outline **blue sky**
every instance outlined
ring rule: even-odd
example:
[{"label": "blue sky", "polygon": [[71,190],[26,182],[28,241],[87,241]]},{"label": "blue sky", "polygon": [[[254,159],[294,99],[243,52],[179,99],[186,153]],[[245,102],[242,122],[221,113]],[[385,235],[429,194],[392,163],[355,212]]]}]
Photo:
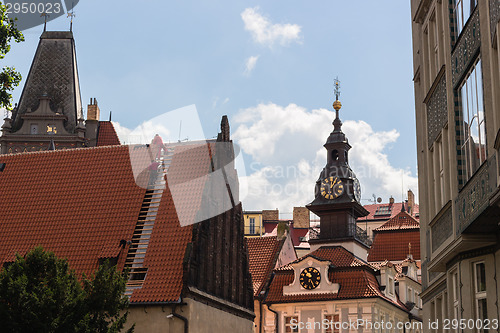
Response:
[{"label": "blue sky", "polygon": [[[331,130],[333,93],[333,79],[338,76],[341,82],[341,118],[352,146],[350,165],[360,178],[364,199],[370,199],[373,193],[387,201],[390,194],[400,201],[402,191],[411,188],[416,192],[416,155],[411,42],[411,25],[409,1],[234,1],[105,1],[83,0],[76,6],[73,28],[76,43],[82,100],[85,106],[91,96],[97,98],[101,111],[101,119],[107,119],[110,110],[119,130],[133,129],[145,121],[169,111],[195,104],[206,138],[214,137],[218,132],[221,115],[228,114],[235,142],[241,145],[246,166],[246,175],[241,183],[248,184],[249,194],[243,201],[245,209],[261,209],[278,208],[282,211],[291,211],[291,207],[306,204],[311,200],[314,185],[325,158],[322,146]],[[24,32],[26,42],[15,45],[2,63],[16,67],[26,78],[43,27],[39,26]],[[70,19],[62,17],[47,23],[47,30],[68,30]],[[252,189],[274,184],[276,191],[252,193]],[[22,86],[14,91],[14,102],[18,101]],[[171,133],[173,141],[178,138],[178,133]]]}]

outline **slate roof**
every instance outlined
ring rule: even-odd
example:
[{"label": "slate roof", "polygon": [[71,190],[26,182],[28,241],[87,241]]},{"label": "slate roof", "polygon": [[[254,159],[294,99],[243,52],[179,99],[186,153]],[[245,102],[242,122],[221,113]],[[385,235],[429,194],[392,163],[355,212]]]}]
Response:
[{"label": "slate roof", "polygon": [[68,31],[46,31],[42,33],[28,76],[18,104],[17,112],[13,112],[13,123],[12,128],[14,132],[19,129],[22,123],[20,115],[26,113],[29,107],[33,111],[37,109],[39,103],[39,99],[43,94],[47,94],[51,99],[51,108],[56,112],[60,107],[62,112],[68,119],[65,125],[66,130],[74,134],[78,118],[83,118],[77,67],[75,45],[72,32]]},{"label": "slate roof", "polygon": [[[97,267],[99,258],[108,257],[118,253],[118,269],[123,269],[127,248],[120,248],[120,240],[131,240],[146,190],[136,185],[131,167],[128,146],[108,146],[103,147],[4,155],[0,156],[0,163],[6,163],[6,167],[0,174],[0,233],[0,264],[13,260],[16,251],[22,255],[37,245],[41,245],[47,250],[53,251],[56,255],[67,259],[71,268],[79,274],[91,274]],[[170,193],[167,187],[164,192],[143,266],[148,268],[147,276],[141,289],[134,290],[130,302],[175,302],[179,299],[182,286],[183,264],[187,243],[191,241],[192,226],[180,227],[178,222]]]},{"label": "slate roof", "polygon": [[99,121],[99,124],[97,136],[97,145],[98,147],[103,146],[116,145],[120,145],[120,142],[117,134],[113,125],[111,121]]},{"label": "slate roof", "polygon": [[274,268],[275,268],[278,257],[284,243],[285,239],[279,240],[274,236],[266,236],[264,237],[260,237],[246,238],[249,260],[249,268],[253,283],[254,297],[258,296],[262,289],[268,281]]},{"label": "slate roof", "polygon": [[[395,301],[385,296],[381,290],[376,278],[376,268],[358,258],[341,246],[324,246],[297,260],[280,268],[275,270],[275,275],[270,285],[268,294],[265,300],[266,303],[279,303],[302,302],[335,300],[379,297],[406,311],[407,309],[399,300]],[[335,294],[308,294],[307,292],[297,295],[283,295],[283,287],[292,283],[294,278],[293,264],[303,260],[310,256],[320,260],[329,260],[333,266],[329,271],[328,275],[331,282],[340,284],[339,292]]]},{"label": "slate roof", "polygon": [[[397,261],[406,259],[410,251],[415,260],[420,260],[420,227],[419,222],[405,212],[401,212],[378,228],[374,230],[374,239],[367,258],[369,262],[389,260],[392,261]],[[411,243],[411,250],[408,248]]]}]

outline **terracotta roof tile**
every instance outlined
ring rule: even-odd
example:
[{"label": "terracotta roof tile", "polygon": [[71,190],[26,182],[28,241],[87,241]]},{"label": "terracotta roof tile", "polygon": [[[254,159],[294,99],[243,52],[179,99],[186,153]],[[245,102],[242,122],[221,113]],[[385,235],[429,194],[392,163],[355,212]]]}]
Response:
[{"label": "terracotta roof tile", "polygon": [[[36,245],[41,245],[47,250],[53,251],[57,256],[67,259],[71,268],[80,274],[90,275],[97,267],[99,258],[110,257],[119,253],[118,269],[123,269],[127,248],[121,250],[120,240],[131,240],[146,190],[136,185],[131,165],[128,146],[106,146],[106,147],[0,155],[0,163],[7,163],[4,171],[0,173],[0,239],[0,262],[12,261],[16,252],[23,254]],[[177,302],[181,292],[183,277],[182,263],[187,245],[191,240],[191,227],[180,227],[170,193],[167,187],[164,192],[146,255],[144,265],[148,270],[142,289],[134,290],[130,302]]]},{"label": "terracotta roof tile", "polygon": [[[378,220],[386,220],[391,218],[395,216],[401,212],[402,203],[394,203],[392,204],[386,203],[382,204],[376,204],[366,205],[362,206],[370,213],[365,217],[359,218],[358,221],[371,220],[375,221]],[[419,214],[419,204],[414,204],[412,215],[413,217],[418,218]],[[386,214],[384,213],[380,214],[383,211],[391,212]],[[405,204],[405,208],[407,208],[407,204]],[[378,209],[379,210],[379,214],[377,214]]]},{"label": "terracotta roof tile", "polygon": [[263,237],[246,238],[249,258],[249,268],[253,283],[254,297],[257,297],[264,286],[270,277],[273,270],[275,268],[278,257],[284,242],[284,240],[279,241],[275,236],[267,236]]},{"label": "terracotta roof tile", "polygon": [[379,227],[374,230],[377,231],[392,230],[409,229],[419,229],[420,225],[418,221],[403,210],[393,217],[388,221]]},{"label": "terracotta roof tile", "polygon": [[389,260],[394,261],[404,260],[408,256],[409,250],[409,242],[411,245],[411,253],[415,260],[420,260],[420,229],[405,229],[401,230],[392,230],[376,232],[374,234],[374,240],[368,256],[368,262]]},{"label": "terracotta roof tile", "polygon": [[103,146],[116,145],[120,145],[120,142],[113,125],[111,121],[99,121],[99,124],[97,136],[97,145],[98,147]]}]

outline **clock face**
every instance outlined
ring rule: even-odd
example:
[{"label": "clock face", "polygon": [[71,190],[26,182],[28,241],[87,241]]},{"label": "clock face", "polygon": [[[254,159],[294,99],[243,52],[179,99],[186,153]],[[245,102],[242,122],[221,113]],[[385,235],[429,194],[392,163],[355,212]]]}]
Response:
[{"label": "clock face", "polygon": [[344,186],[340,178],[331,176],[322,180],[320,187],[320,191],[321,195],[327,199],[334,199],[338,197],[342,194],[344,190]]},{"label": "clock face", "polygon": [[319,271],[315,268],[313,267],[308,267],[303,270],[300,275],[300,285],[305,289],[311,290],[317,288],[321,281],[321,275]]},{"label": "clock face", "polygon": [[361,189],[359,181],[357,178],[354,178],[353,185],[353,189],[355,198],[359,203],[361,199]]}]

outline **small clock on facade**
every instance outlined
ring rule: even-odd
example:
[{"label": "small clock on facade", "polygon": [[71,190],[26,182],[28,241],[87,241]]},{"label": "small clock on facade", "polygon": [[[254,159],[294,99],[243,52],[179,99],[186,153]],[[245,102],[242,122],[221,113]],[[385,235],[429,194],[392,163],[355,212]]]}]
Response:
[{"label": "small clock on facade", "polygon": [[300,285],[305,289],[311,290],[314,289],[319,286],[319,285],[321,281],[321,275],[319,271],[315,268],[313,267],[308,267],[303,270],[302,271],[300,275]]},{"label": "small clock on facade", "polygon": [[320,192],[323,197],[331,200],[336,198],[340,196],[344,191],[344,185],[340,178],[331,176],[322,180],[320,187]]},{"label": "small clock on facade", "polygon": [[353,188],[355,199],[359,202],[360,202],[361,196],[361,189],[359,180],[356,178],[354,178],[353,183]]}]

